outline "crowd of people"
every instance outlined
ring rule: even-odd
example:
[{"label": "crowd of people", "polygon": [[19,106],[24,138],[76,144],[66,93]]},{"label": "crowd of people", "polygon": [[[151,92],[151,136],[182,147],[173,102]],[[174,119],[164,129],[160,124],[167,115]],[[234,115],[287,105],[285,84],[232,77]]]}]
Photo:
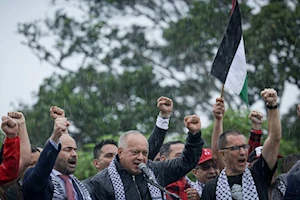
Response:
[{"label": "crowd of people", "polygon": [[[69,122],[63,109],[56,106],[50,107],[50,115],[54,121],[53,130],[43,149],[38,147],[31,146],[26,127],[25,116],[19,112],[9,112],[7,116],[2,117],[2,123],[1,127],[6,136],[1,150],[0,181],[0,199],[17,200],[115,200],[181,199],[186,200],[243,200],[247,199],[276,200],[283,200],[300,199],[300,154],[294,153],[284,158],[279,154],[280,141],[282,136],[281,124],[278,110],[277,93],[273,88],[266,88],[260,93],[267,106],[268,135],[263,144],[261,144],[263,115],[260,111],[250,111],[249,118],[252,124],[248,140],[239,130],[223,130],[223,122],[225,111],[224,99],[218,97],[212,108],[214,119],[214,124],[211,136],[211,148],[204,148],[204,142],[201,136],[201,130],[202,126],[200,117],[196,115],[189,115],[184,118],[184,124],[188,131],[185,142],[177,141],[164,142],[173,108],[173,100],[164,96],[157,99],[157,106],[160,111],[151,135],[148,139],[138,130],[129,130],[120,135],[118,143],[110,139],[97,142],[94,148],[94,157],[91,161],[98,173],[84,180],[79,180],[72,174],[76,171],[78,157],[76,142],[68,132]],[[277,158],[283,158],[283,174],[277,174]],[[196,181],[192,181],[187,175],[191,172]],[[300,119],[300,103],[297,108],[297,114]]]}]

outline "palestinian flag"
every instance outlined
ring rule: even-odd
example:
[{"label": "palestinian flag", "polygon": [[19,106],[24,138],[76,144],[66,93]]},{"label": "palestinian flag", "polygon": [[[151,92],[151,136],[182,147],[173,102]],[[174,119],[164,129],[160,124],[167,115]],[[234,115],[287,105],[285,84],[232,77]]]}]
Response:
[{"label": "palestinian flag", "polygon": [[248,104],[248,93],[247,78],[246,61],[244,45],[243,36],[242,37],[241,17],[238,2],[236,1],[227,29],[212,66],[211,74],[220,80],[225,86],[227,88],[231,90],[240,96],[243,101]]}]

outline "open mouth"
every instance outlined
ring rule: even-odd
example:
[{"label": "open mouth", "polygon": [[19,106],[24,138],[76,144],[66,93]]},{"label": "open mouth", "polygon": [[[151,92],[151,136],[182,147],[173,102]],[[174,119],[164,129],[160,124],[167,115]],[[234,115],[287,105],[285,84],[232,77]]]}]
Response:
[{"label": "open mouth", "polygon": [[212,176],[207,178],[210,180],[213,179],[217,176]]},{"label": "open mouth", "polygon": [[76,161],[74,160],[72,160],[68,162],[71,167],[75,167],[76,165]]},{"label": "open mouth", "polygon": [[140,163],[134,163],[135,168],[138,169],[140,169],[138,167]]},{"label": "open mouth", "polygon": [[238,160],[238,163],[243,164],[247,163],[246,162],[246,159],[244,158],[242,158]]}]

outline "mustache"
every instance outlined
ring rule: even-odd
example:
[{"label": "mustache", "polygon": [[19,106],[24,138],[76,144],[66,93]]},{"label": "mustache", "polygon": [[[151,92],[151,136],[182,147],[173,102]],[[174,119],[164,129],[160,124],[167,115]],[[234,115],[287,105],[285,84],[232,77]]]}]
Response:
[{"label": "mustache", "polygon": [[68,162],[77,162],[77,158],[76,157],[72,157],[68,159]]}]

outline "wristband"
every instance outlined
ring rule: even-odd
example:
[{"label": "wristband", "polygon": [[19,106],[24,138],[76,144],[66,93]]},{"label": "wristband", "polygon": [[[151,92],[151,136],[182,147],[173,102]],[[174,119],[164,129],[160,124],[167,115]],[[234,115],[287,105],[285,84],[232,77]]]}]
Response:
[{"label": "wristband", "polygon": [[271,110],[276,109],[277,109],[279,105],[278,102],[275,106],[271,106],[267,104],[266,105],[267,108]]},{"label": "wristband", "polygon": [[262,130],[260,128],[259,130],[251,129],[251,133],[252,132],[255,134],[262,134]]}]

